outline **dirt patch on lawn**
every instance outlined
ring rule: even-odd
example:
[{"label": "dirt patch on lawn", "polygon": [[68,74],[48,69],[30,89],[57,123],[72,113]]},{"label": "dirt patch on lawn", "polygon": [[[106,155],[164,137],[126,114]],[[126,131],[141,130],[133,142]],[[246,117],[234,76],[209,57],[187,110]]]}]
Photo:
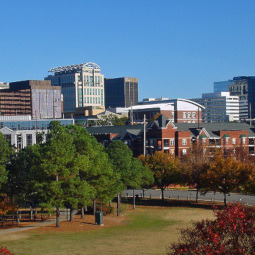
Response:
[{"label": "dirt patch on lawn", "polygon": [[85,215],[84,219],[81,219],[80,215],[76,215],[73,222],[65,221],[60,222],[60,227],[58,228],[53,224],[52,224],[35,229],[26,231],[27,233],[30,232],[38,232],[42,233],[51,232],[80,232],[90,230],[97,230],[114,226],[118,226],[123,225],[125,221],[128,217],[124,215],[118,216],[117,218],[116,214],[111,214],[103,217],[103,221],[104,225],[100,226],[95,224],[95,216],[93,215]]}]

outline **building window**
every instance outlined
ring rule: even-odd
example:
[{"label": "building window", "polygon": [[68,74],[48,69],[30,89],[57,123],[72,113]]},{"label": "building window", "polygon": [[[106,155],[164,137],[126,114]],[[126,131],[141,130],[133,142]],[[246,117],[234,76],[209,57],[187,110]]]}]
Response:
[{"label": "building window", "polygon": [[236,138],[232,138],[232,144],[236,144]]},{"label": "building window", "polygon": [[11,144],[11,135],[4,135],[4,136],[6,140],[9,144],[10,146]]},{"label": "building window", "polygon": [[246,142],[246,138],[244,136],[242,139],[242,144],[245,144]]},{"label": "building window", "polygon": [[182,145],[187,145],[187,139],[182,139]]},{"label": "building window", "polygon": [[191,114],[192,113],[188,112],[188,118],[191,118]]},{"label": "building window", "polygon": [[206,138],[204,138],[202,140],[204,145],[205,143],[206,145]]},{"label": "building window", "polygon": [[175,154],[175,150],[173,149],[171,149],[170,152],[171,155],[174,155]]},{"label": "building window", "polygon": [[192,112],[192,118],[196,118],[196,113],[194,112]]},{"label": "building window", "polygon": [[229,138],[225,138],[225,143],[228,144],[229,144]]},{"label": "building window", "polygon": [[164,147],[169,147],[169,139],[164,139]]},{"label": "building window", "polygon": [[186,112],[183,112],[183,118],[186,118],[187,115]]},{"label": "building window", "polygon": [[186,155],[187,153],[187,149],[182,149],[182,155]]},{"label": "building window", "polygon": [[170,139],[170,145],[173,146],[175,145],[175,140],[174,139]]},{"label": "building window", "polygon": [[22,149],[22,136],[21,135],[17,135],[17,148],[18,150]]},{"label": "building window", "polygon": [[27,146],[32,146],[32,134],[27,134],[26,137],[27,142],[26,140],[27,143]]}]

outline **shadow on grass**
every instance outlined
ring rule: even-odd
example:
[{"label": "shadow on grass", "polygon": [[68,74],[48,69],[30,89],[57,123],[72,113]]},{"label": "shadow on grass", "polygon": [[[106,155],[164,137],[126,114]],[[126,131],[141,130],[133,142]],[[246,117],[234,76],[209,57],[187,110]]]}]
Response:
[{"label": "shadow on grass", "polygon": [[[206,202],[202,202],[200,201],[196,203],[195,201],[188,201],[178,200],[170,199],[172,200],[167,199],[163,200],[159,199],[140,198],[136,199],[136,205],[144,206],[173,207],[178,207],[197,208],[201,208],[211,210],[216,208],[220,209],[224,207],[224,205],[220,203],[210,202],[211,203]],[[123,197],[120,201],[124,204],[133,204],[133,199],[132,197],[128,198]],[[115,203],[117,200],[118,199],[114,199]]]}]

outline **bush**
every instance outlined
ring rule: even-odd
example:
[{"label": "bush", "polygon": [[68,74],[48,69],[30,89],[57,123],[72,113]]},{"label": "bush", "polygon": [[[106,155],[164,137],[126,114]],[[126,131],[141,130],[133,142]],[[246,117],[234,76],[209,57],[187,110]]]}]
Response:
[{"label": "bush", "polygon": [[114,208],[106,204],[103,204],[102,207],[97,205],[96,210],[98,211],[102,211],[104,216],[106,216],[108,214],[112,213],[114,209]]},{"label": "bush", "polygon": [[0,249],[0,255],[14,255],[14,254],[10,252],[7,248],[1,246]]},{"label": "bush", "polygon": [[202,255],[206,254],[215,255],[221,255],[225,254],[232,255],[240,254],[245,255],[255,254],[255,237],[254,233],[255,229],[255,209],[245,207],[239,204],[235,204],[229,205],[223,210],[216,210],[215,212],[216,220],[204,220],[198,223],[194,224],[194,227],[183,230],[180,243],[174,244],[169,248],[168,255]]}]

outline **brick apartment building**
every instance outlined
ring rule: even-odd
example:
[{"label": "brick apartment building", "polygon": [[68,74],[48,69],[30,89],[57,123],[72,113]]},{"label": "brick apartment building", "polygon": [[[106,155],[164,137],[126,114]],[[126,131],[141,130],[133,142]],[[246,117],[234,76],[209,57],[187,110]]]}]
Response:
[{"label": "brick apartment building", "polygon": [[[175,123],[170,120],[164,115],[160,115],[159,117],[146,127],[146,154],[152,154],[156,151],[163,151],[178,156],[189,154],[192,143],[198,142],[204,146],[204,153],[209,153],[212,148],[220,148],[226,154],[235,154],[238,148],[242,147],[246,153],[254,156],[255,132],[255,128],[245,123]],[[133,150],[134,156],[137,156],[143,153],[143,125],[132,125],[134,126],[104,127],[95,127],[87,128],[88,132],[96,137],[98,141],[103,143],[106,147],[111,141],[117,140],[121,140]]]},{"label": "brick apartment building", "polygon": [[57,86],[51,86],[51,81],[31,80],[23,81],[11,82],[8,89],[0,89],[0,115],[3,116],[30,115],[32,119],[41,118],[62,118],[62,108],[61,91],[61,87]]}]

